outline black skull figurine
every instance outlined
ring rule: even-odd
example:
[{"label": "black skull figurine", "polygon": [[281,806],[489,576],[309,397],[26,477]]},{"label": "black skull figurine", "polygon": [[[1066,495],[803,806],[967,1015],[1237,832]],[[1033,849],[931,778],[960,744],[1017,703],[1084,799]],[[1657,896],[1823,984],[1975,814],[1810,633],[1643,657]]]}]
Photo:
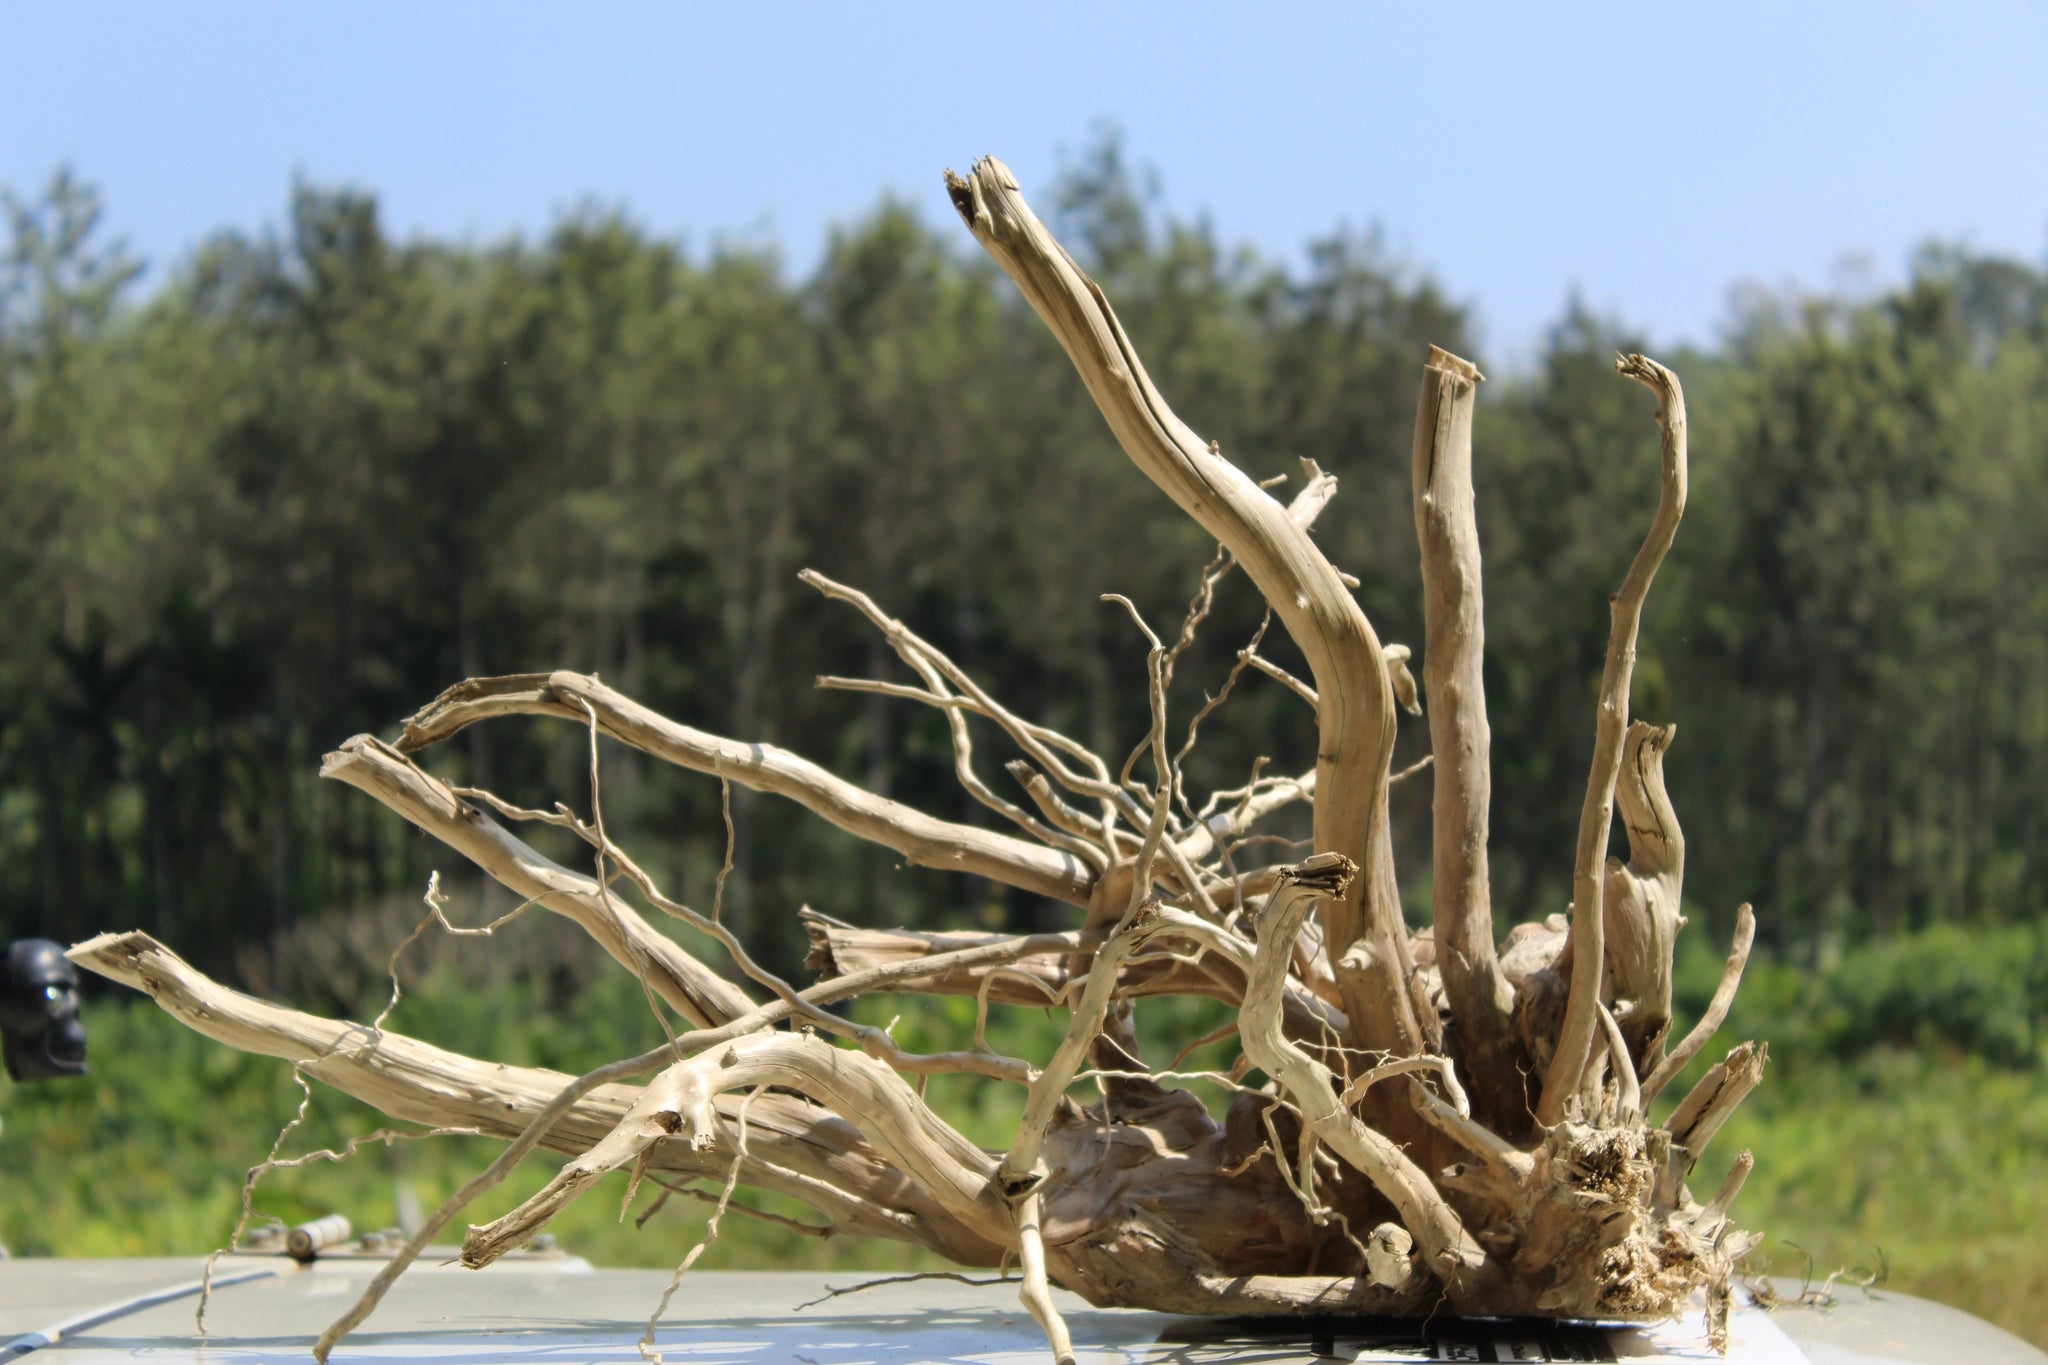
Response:
[{"label": "black skull figurine", "polygon": [[86,1035],[79,1013],[78,976],[59,944],[48,939],[22,939],[7,946],[0,974],[0,1038],[4,1038],[4,1065],[9,1076],[17,1082],[86,1074]]}]

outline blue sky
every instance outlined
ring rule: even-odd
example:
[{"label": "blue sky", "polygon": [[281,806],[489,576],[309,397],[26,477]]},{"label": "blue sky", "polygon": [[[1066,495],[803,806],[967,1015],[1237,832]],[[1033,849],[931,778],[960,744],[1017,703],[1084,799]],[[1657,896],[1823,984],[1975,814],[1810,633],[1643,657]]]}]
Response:
[{"label": "blue sky", "polygon": [[585,198],[626,207],[650,227],[703,245],[723,235],[779,242],[795,270],[813,264],[829,230],[894,191],[943,223],[939,171],[993,151],[1042,188],[1104,118],[1121,125],[1133,154],[1157,167],[1168,207],[1279,257],[1340,225],[1381,225],[1400,252],[1477,308],[1491,359],[1527,355],[1572,290],[1666,344],[1714,337],[1733,285],[1896,281],[1916,243],[1933,236],[2040,262],[2048,247],[2048,6],[2039,3],[1517,4],[582,5],[426,3],[31,4],[0,0],[0,184],[32,191],[64,160],[104,190],[113,224],[155,265],[173,261],[215,227],[276,224],[294,174],[375,189],[393,229],[482,240],[540,230]]}]

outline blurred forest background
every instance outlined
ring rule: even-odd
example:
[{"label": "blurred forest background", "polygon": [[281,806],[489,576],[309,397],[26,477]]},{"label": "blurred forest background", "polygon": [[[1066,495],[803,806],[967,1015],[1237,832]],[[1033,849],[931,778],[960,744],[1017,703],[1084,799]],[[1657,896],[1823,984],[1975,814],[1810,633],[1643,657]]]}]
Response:
[{"label": "blurred forest background", "polygon": [[[1143,642],[1098,593],[1127,593],[1162,630],[1174,624],[1214,547],[1126,463],[1051,338],[932,197],[930,210],[888,201],[839,231],[815,273],[795,280],[762,248],[687,250],[610,211],[568,215],[545,239],[484,246],[388,237],[370,192],[299,185],[279,234],[223,233],[141,292],[113,210],[69,173],[8,198],[0,357],[0,933],[63,939],[140,926],[223,979],[322,1012],[374,1011],[430,870],[442,870],[470,922],[511,907],[391,813],[316,774],[321,753],[360,730],[380,734],[461,677],[574,667],[703,729],[790,746],[881,792],[956,820],[984,817],[953,781],[943,724],[902,702],[814,690],[817,673],[895,676],[880,637],[794,580],[805,565],[865,589],[1025,712],[1120,756],[1145,729]],[[1760,955],[1738,1025],[1773,1042],[1774,1072],[1742,1122],[1761,1159],[1743,1213],[1769,1232],[1777,1272],[1864,1264],[2048,1340],[2048,916],[2048,271],[1931,244],[1893,292],[1743,297],[1715,348],[1664,355],[1688,386],[1694,477],[1689,514],[1644,622],[1636,712],[1681,726],[1668,774],[1689,837],[1687,979],[1703,1002],[1740,900],[1757,904]],[[1257,478],[1316,461],[1343,481],[1316,531],[1385,640],[1422,643],[1407,454],[1426,344],[1488,361],[1466,309],[1371,233],[1332,235],[1289,268],[1161,214],[1150,176],[1111,138],[1036,196],[1108,292],[1168,401]],[[1564,909],[1611,592],[1655,503],[1655,430],[1645,398],[1611,372],[1628,327],[1571,307],[1530,366],[1482,386],[1475,460],[1487,567],[1496,927]],[[297,1101],[284,1067],[231,1057],[107,991],[87,1002],[98,1080],[6,1092],[0,1169],[38,1174],[0,1189],[0,1236],[20,1254],[200,1251],[225,1237],[240,1177]],[[499,938],[423,944],[398,1026],[497,1058],[576,1068],[660,1037],[636,992],[566,926],[522,923]],[[800,904],[867,924],[1068,926],[1072,912],[961,878],[910,871],[773,799],[737,792],[728,917],[784,971],[798,969]],[[718,784],[614,751],[605,767],[606,823],[659,878],[704,902],[726,847]],[[473,728],[425,762],[529,805],[589,806],[582,731],[538,720]],[[1205,727],[1198,777],[1235,786],[1261,754],[1292,771],[1313,763],[1310,716],[1284,688],[1252,678]],[[1220,682],[1259,613],[1241,579],[1179,671],[1181,717]],[[391,1164],[278,1180],[269,1206],[288,1214],[390,1198]],[[1396,840],[1410,904],[1428,905],[1427,776],[1396,788]],[[689,1239],[608,1228],[597,1215],[563,1235],[594,1258],[669,1263]],[[740,1233],[725,1264],[847,1255],[766,1226]],[[462,1163],[416,1148],[399,1171],[431,1200]],[[322,1097],[315,1138],[370,1125],[339,1098]],[[1425,752],[1426,726],[1405,721],[1396,764]]]}]

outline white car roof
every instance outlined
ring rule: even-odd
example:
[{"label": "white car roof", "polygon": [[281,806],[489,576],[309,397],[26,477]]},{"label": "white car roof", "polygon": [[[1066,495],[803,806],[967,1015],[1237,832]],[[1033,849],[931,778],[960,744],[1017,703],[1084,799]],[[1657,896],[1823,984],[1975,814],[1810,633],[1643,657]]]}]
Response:
[{"label": "white car roof", "polygon": [[[305,1267],[285,1257],[243,1254],[220,1259],[204,1344],[193,1330],[201,1259],[0,1260],[0,1363],[94,1365],[145,1360],[173,1365],[232,1365],[305,1360],[318,1333],[352,1303],[382,1262],[375,1256],[326,1257]],[[976,1287],[938,1279],[889,1284],[802,1307],[834,1288],[861,1282],[860,1272],[693,1272],[678,1289],[655,1344],[676,1365],[1041,1365],[1050,1357],[1043,1337],[1009,1284]],[[438,1361],[449,1365],[638,1364],[643,1326],[669,1279],[667,1271],[593,1269],[578,1257],[541,1254],[510,1257],[482,1273],[422,1261],[397,1283],[377,1311],[334,1354],[335,1365]],[[1895,1360],[2048,1365],[2048,1356],[1966,1314],[1905,1296],[1852,1294],[1834,1311],[1737,1309],[1730,1365],[1790,1365]],[[1373,1362],[1524,1360],[1721,1361],[1706,1345],[1698,1315],[1652,1328],[1604,1328],[1521,1322],[1329,1323],[1337,1359]],[[1193,1319],[1126,1310],[1099,1310],[1060,1294],[1080,1360],[1098,1365],[1262,1365],[1315,1360],[1307,1324]]]}]

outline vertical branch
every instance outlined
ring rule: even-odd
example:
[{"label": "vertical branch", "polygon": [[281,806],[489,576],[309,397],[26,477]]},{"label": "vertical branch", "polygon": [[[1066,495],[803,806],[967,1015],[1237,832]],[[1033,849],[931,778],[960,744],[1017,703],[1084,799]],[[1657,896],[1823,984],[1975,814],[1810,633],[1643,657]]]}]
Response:
[{"label": "vertical branch", "polygon": [[1562,1119],[1567,1098],[1577,1089],[1597,1029],[1605,955],[1603,877],[1616,788],[1629,716],[1629,699],[1642,607],[1655,574],[1672,543],[1685,506],[1687,487],[1686,417],[1682,389],[1674,373],[1640,354],[1617,357],[1617,372],[1645,386],[1656,396],[1662,439],[1662,475],[1659,503],[1649,530],[1610,606],[1610,636],[1597,712],[1594,753],[1577,837],[1572,915],[1572,973],[1565,1015],[1537,1110],[1538,1122],[1549,1127]]},{"label": "vertical branch", "polygon": [[1314,847],[1352,857],[1365,872],[1328,911],[1328,950],[1343,990],[1355,1045],[1406,1054],[1430,1044],[1435,1014],[1418,1006],[1416,979],[1400,909],[1388,824],[1388,774],[1395,733],[1394,701],[1379,640],[1338,573],[1286,509],[1186,425],[1157,392],[1104,295],[1031,211],[1013,174],[1001,162],[986,157],[964,178],[948,173],[948,192],[965,223],[1058,339],[1119,443],[1135,464],[1240,562],[1309,661],[1317,692],[1318,755]]},{"label": "vertical branch", "polygon": [[1438,962],[1457,1031],[1457,1046],[1496,1127],[1518,1128],[1526,1120],[1512,1016],[1513,990],[1498,964],[1491,917],[1488,847],[1490,792],[1490,734],[1483,680],[1484,633],[1481,561],[1472,480],[1472,426],[1479,372],[1471,363],[1432,346],[1424,373],[1413,441],[1413,507],[1420,552],[1426,634],[1423,671],[1434,764],[1433,833],[1433,919]]}]

